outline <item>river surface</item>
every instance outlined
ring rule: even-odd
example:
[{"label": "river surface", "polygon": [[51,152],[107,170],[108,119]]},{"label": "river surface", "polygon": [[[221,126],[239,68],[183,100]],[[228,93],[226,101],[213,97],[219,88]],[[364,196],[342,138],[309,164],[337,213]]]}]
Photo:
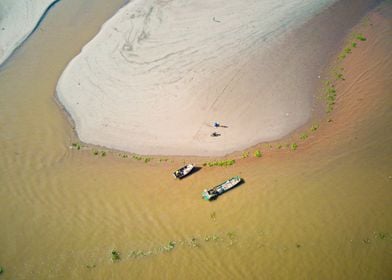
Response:
[{"label": "river surface", "polygon": [[[232,167],[205,167],[185,180],[175,182],[170,173],[188,159],[172,158],[161,160],[155,158],[149,162],[119,156],[119,152],[107,151],[105,156],[94,156],[91,148],[70,149],[71,143],[78,141],[66,115],[56,103],[54,97],[57,80],[67,64],[98,31],[101,24],[123,5],[123,1],[82,1],[70,0],[59,2],[49,13],[38,29],[0,70],[0,266],[5,269],[0,279],[303,279],[390,279],[392,258],[392,188],[392,146],[391,83],[391,35],[390,6],[386,5],[385,19],[380,11],[371,17],[373,23],[365,29],[369,34],[367,42],[359,45],[345,65],[348,79],[338,86],[339,98],[330,122],[320,121],[320,129],[308,138],[295,152],[283,147],[281,151],[270,152],[265,145],[261,147],[265,154],[262,158],[239,159]],[[235,175],[245,178],[244,184],[211,203],[201,200],[201,191]],[[121,260],[112,263],[111,252],[115,248],[120,254]],[[207,159],[191,158],[200,165]]]}]

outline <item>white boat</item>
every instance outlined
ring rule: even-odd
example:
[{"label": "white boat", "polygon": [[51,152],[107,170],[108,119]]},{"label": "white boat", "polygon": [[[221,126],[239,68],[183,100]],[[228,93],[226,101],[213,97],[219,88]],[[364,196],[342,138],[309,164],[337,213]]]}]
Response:
[{"label": "white boat", "polygon": [[187,165],[182,167],[174,172],[173,171],[173,176],[178,179],[182,179],[183,178],[189,174],[190,174],[192,170],[193,170],[195,166],[192,164],[187,164]]}]

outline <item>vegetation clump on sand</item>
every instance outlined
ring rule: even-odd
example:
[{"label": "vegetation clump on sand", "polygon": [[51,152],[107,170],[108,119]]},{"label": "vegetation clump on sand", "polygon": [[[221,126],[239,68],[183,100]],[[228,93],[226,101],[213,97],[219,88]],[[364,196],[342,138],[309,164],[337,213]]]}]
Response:
[{"label": "vegetation clump on sand", "polygon": [[[344,68],[339,68],[334,70],[335,81],[332,82],[328,80],[325,83],[324,92],[325,90],[325,98],[327,107],[326,112],[329,113],[333,111],[335,103],[336,103],[336,91],[334,83],[340,80],[344,82],[345,79],[343,74]],[[337,58],[338,63],[344,60],[348,55],[352,53],[353,49],[357,47],[358,43],[359,42],[363,42],[367,40],[368,39],[361,34],[353,34],[353,37],[352,35],[354,41],[351,41],[348,45],[344,47],[342,52],[338,55],[338,60]]]},{"label": "vegetation clump on sand", "polygon": [[256,150],[258,151],[255,151],[254,156],[257,157],[262,157],[262,152],[260,150]]},{"label": "vegetation clump on sand", "polygon": [[225,167],[229,166],[234,165],[236,161],[234,160],[236,159],[228,159],[230,160],[215,161],[209,162],[202,165],[204,166],[208,165],[209,167],[218,166]]},{"label": "vegetation clump on sand", "polygon": [[308,134],[306,132],[302,132],[304,133],[301,133],[300,138],[302,140],[304,140],[308,138]]},{"label": "vegetation clump on sand", "polygon": [[96,267],[96,264],[91,264],[93,265],[87,264],[86,267],[88,269],[92,269]]},{"label": "vegetation clump on sand", "polygon": [[317,131],[318,127],[319,129],[319,124],[313,124],[310,129],[311,132],[313,132]]},{"label": "vegetation clump on sand", "polygon": [[4,270],[1,266],[0,268],[0,273],[1,275],[4,271]]},{"label": "vegetation clump on sand", "polygon": [[147,163],[153,160],[153,158],[148,157],[144,157],[136,155],[133,155],[132,158],[135,159],[139,161],[144,161],[144,163]]},{"label": "vegetation clump on sand", "polygon": [[73,148],[79,150],[80,150],[82,146],[81,145],[80,143],[73,143],[71,144],[71,148]]},{"label": "vegetation clump on sand", "polygon": [[361,34],[357,34],[356,37],[356,39],[361,41],[365,41],[368,39]]},{"label": "vegetation clump on sand", "polygon": [[104,157],[108,154],[106,153],[108,152],[104,151],[93,150],[93,155],[96,156],[101,155],[99,156]]},{"label": "vegetation clump on sand", "polygon": [[128,158],[128,155],[127,154],[123,154],[119,153],[118,156],[124,158]]},{"label": "vegetation clump on sand", "polygon": [[118,251],[114,249],[111,251],[111,259],[113,262],[118,261],[121,259],[120,256],[120,255],[119,251]]},{"label": "vegetation clump on sand", "polygon": [[330,83],[328,83],[325,89],[325,94],[327,106],[327,113],[333,112],[332,111],[333,109],[335,104],[336,98],[336,90],[334,85]]},{"label": "vegetation clump on sand", "polygon": [[297,150],[298,146],[296,143],[292,143],[290,146],[290,149],[293,151]]},{"label": "vegetation clump on sand", "polygon": [[388,240],[392,241],[392,234],[381,232],[375,232],[374,235],[375,233],[375,238],[378,239],[382,240],[386,240],[390,239]]}]

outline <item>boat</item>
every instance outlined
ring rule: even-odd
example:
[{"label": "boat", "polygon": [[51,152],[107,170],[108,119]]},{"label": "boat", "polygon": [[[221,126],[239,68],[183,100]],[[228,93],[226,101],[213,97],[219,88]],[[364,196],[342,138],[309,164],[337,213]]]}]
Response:
[{"label": "boat", "polygon": [[173,176],[177,179],[181,179],[185,177],[186,176],[191,173],[195,166],[192,164],[188,164],[173,172]]},{"label": "boat", "polygon": [[206,188],[202,193],[202,195],[203,199],[208,200],[213,200],[217,198],[220,195],[239,185],[242,181],[242,177],[236,176],[208,190]]}]

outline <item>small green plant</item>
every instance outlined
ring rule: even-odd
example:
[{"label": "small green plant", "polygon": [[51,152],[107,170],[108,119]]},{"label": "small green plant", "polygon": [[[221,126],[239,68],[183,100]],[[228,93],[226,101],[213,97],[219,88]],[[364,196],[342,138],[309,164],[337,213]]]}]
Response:
[{"label": "small green plant", "polygon": [[75,149],[80,150],[81,148],[81,147],[80,143],[72,143],[72,147],[77,148]]},{"label": "small green plant", "polygon": [[300,138],[302,140],[304,140],[308,138],[308,134],[304,132],[305,133],[301,133]]},{"label": "small green plant", "polygon": [[258,151],[255,151],[254,156],[257,157],[262,157],[262,152],[260,150],[256,150]]},{"label": "small green plant", "polygon": [[0,268],[0,273],[1,275],[4,271],[4,270],[1,266]]},{"label": "small green plant", "polygon": [[151,159],[151,158],[146,158],[145,157],[144,162],[147,163],[152,160]]},{"label": "small green plant", "polygon": [[340,73],[336,72],[335,74],[336,78],[341,80],[344,81],[345,79],[342,73]]},{"label": "small green plant", "polygon": [[142,160],[143,158],[141,156],[133,155],[132,157],[137,160]]},{"label": "small green plant", "polygon": [[316,130],[319,128],[319,124],[313,124],[310,129],[312,132],[318,131]]},{"label": "small green plant", "polygon": [[225,160],[219,161],[209,162],[206,164],[210,167],[215,166],[224,166],[224,167],[233,165],[234,163],[235,165],[235,160],[233,159],[231,160]]},{"label": "small green plant", "polygon": [[295,143],[293,143],[290,145],[290,149],[293,151],[295,151],[298,147],[299,146]]},{"label": "small green plant", "polygon": [[277,147],[277,149],[281,149],[283,146],[280,144],[278,144]]},{"label": "small green plant", "polygon": [[375,234],[376,238],[383,240],[387,239],[389,235],[388,233],[387,233],[380,232]]},{"label": "small green plant", "polygon": [[369,238],[367,238],[361,241],[366,244],[370,244],[371,242]]},{"label": "small green plant", "polygon": [[202,166],[205,166],[203,167],[207,166],[207,163],[203,163]]},{"label": "small green plant", "polygon": [[93,154],[96,155],[100,154],[99,153],[97,150],[93,150]]},{"label": "small green plant", "polygon": [[344,49],[344,53],[349,54],[351,53],[351,48],[348,47]]},{"label": "small green plant", "polygon": [[242,157],[245,158],[249,157],[249,152],[243,152]]},{"label": "small green plant", "polygon": [[356,42],[352,42],[351,46],[354,48],[356,48],[357,44]]},{"label": "small green plant", "polygon": [[106,156],[106,152],[105,151],[101,151],[101,157],[105,157]]},{"label": "small green plant", "polygon": [[335,103],[336,97],[336,90],[334,86],[335,85],[329,85],[325,90],[325,95],[327,106],[327,111],[328,113],[332,111]]},{"label": "small green plant", "polygon": [[366,37],[365,37],[361,34],[357,34],[356,39],[360,40],[361,41],[366,41],[367,40]]},{"label": "small green plant", "polygon": [[194,248],[200,247],[200,245],[197,239],[198,238],[192,237],[190,242],[189,245]]},{"label": "small green plant", "polygon": [[118,261],[122,258],[120,258],[120,253],[116,250],[114,248],[111,252],[111,258],[113,262]]},{"label": "small green plant", "polygon": [[301,248],[301,244],[298,244],[297,242],[296,247],[297,248]]},{"label": "small green plant", "polygon": [[[140,257],[149,255],[151,251],[145,252],[141,250],[133,250],[135,251],[131,251],[131,254],[130,252],[129,257],[137,258]],[[163,252],[163,247],[162,250]]]},{"label": "small green plant", "polygon": [[228,237],[230,241],[230,245],[233,245],[234,239],[235,241],[236,236],[234,232],[229,232],[227,233],[227,237]]},{"label": "small green plant", "polygon": [[90,265],[86,265],[86,268],[91,269],[95,268],[97,266],[94,264]]},{"label": "small green plant", "polygon": [[339,55],[338,59],[342,60],[347,56],[345,55],[347,54],[343,53]]}]

